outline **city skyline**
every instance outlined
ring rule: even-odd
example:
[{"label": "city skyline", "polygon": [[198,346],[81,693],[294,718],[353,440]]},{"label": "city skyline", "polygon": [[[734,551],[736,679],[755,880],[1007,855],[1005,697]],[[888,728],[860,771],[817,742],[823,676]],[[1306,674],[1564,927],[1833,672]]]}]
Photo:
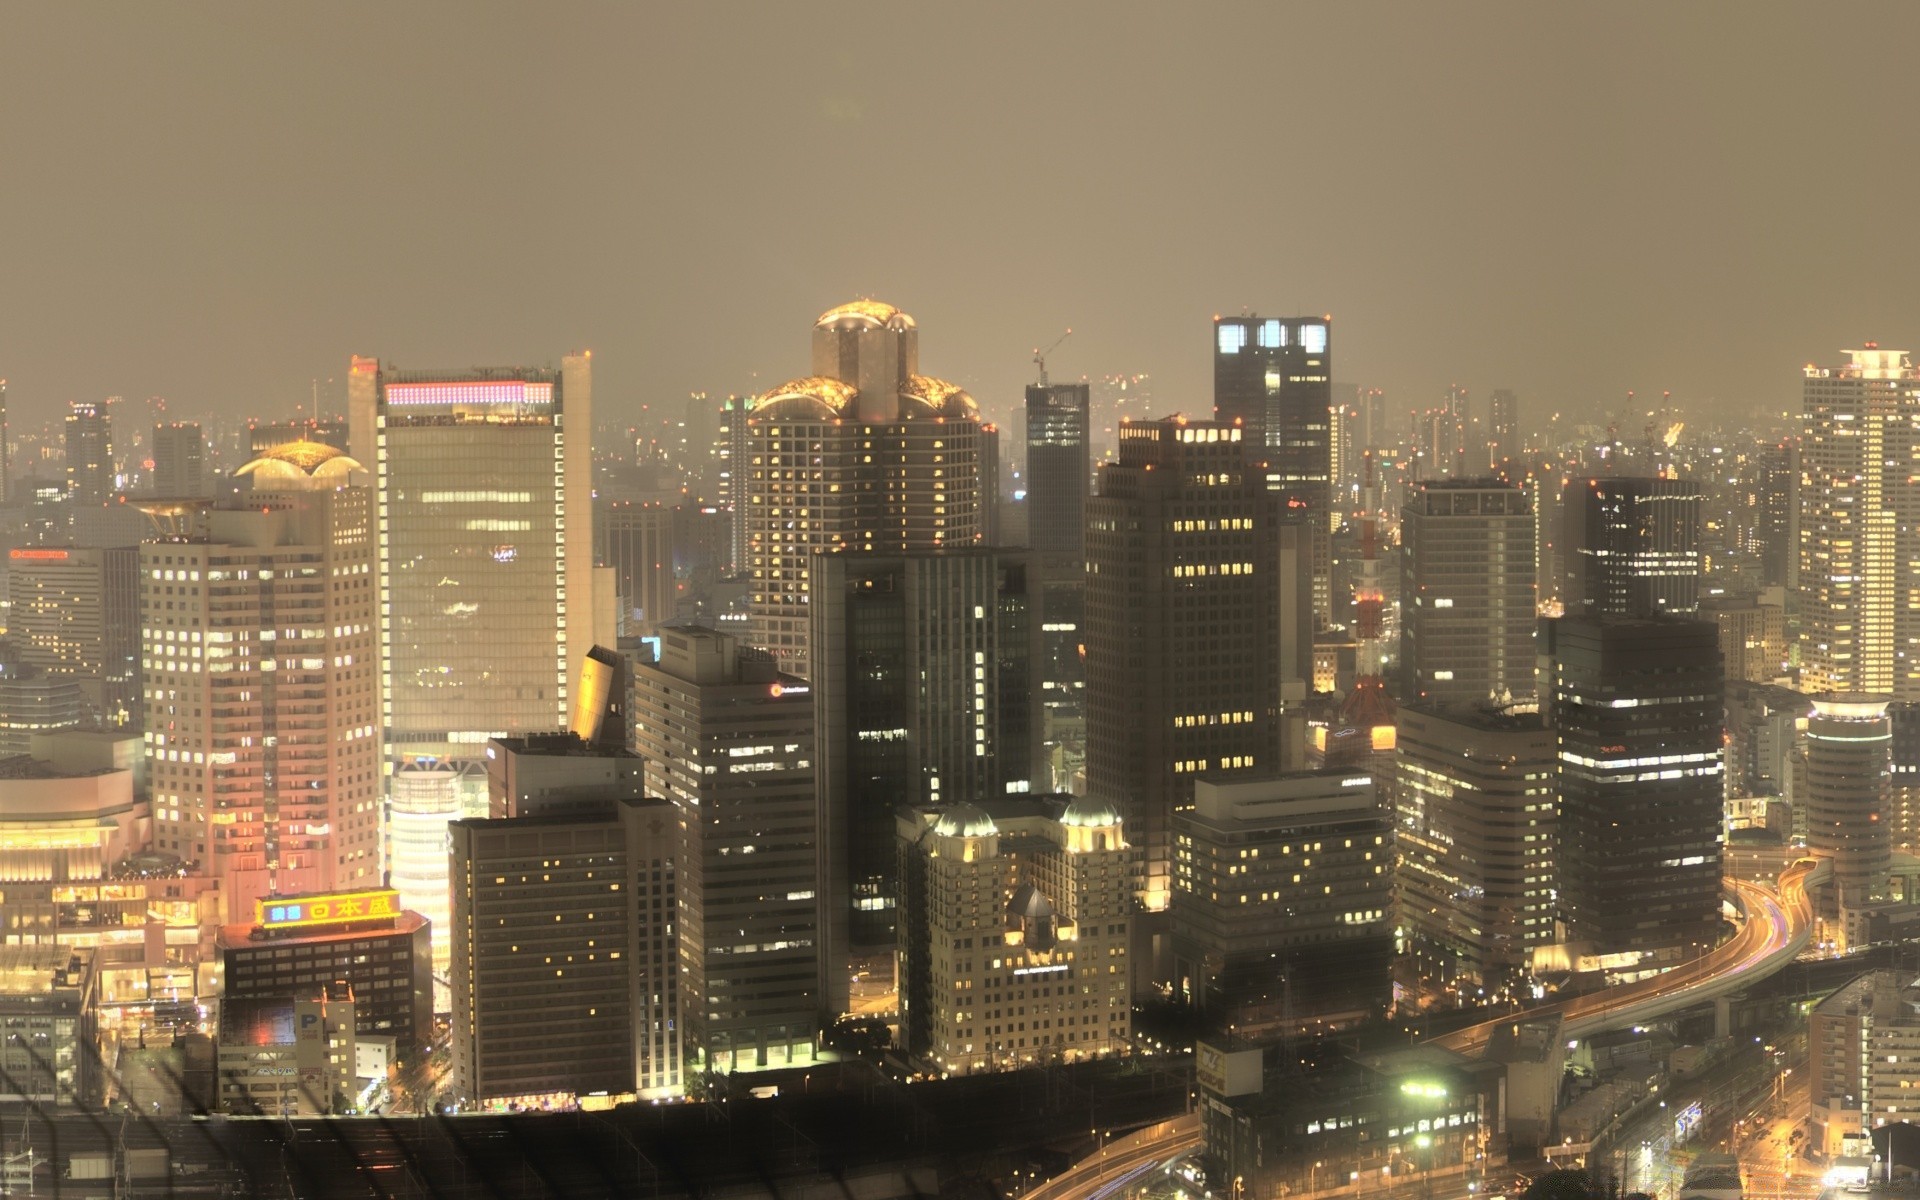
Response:
[{"label": "city skyline", "polygon": [[[605,412],[622,420],[695,391],[757,393],[786,377],[785,319],[860,295],[889,298],[941,330],[950,375],[998,415],[1017,405],[1033,349],[1074,328],[1051,362],[1054,378],[1149,373],[1163,409],[1201,415],[1209,360],[1192,313],[1329,312],[1342,324],[1343,381],[1383,387],[1394,410],[1435,403],[1450,384],[1519,394],[1523,428],[1550,414],[1625,410],[1628,388],[1730,413],[1792,410],[1788,370],[1869,337],[1900,346],[1898,282],[1913,252],[1891,236],[1910,166],[1878,149],[1900,138],[1899,71],[1879,68],[1917,18],[1891,5],[1862,17],[1882,33],[1832,57],[1802,53],[1825,29],[1817,14],[1620,13],[1482,9],[1463,19],[1221,5],[1197,22],[1170,12],[1105,21],[1090,7],[1021,13],[1021,36],[1002,36],[1010,8],[908,11],[881,33],[769,11],[747,26],[696,10],[494,9],[485,21],[444,20],[454,9],[336,6],[283,13],[206,7],[175,15],[15,9],[0,18],[11,86],[37,101],[0,113],[0,145],[14,177],[42,181],[0,197],[0,222],[15,230],[0,321],[16,429],[54,418],[69,400],[160,394],[191,415],[287,410],[341,379],[344,354],[369,347],[405,366],[526,360],[590,346],[601,359]],[[788,181],[856,156],[877,175],[948,177],[909,205],[848,223],[817,202],[793,204]],[[524,53],[575,64],[555,86],[502,90],[472,66]],[[1812,156],[1881,163],[1875,189],[1780,186]],[[1254,115],[1271,96],[1260,47],[1281,38],[1322,48],[1293,59],[1267,130]],[[561,187],[479,187],[500,162],[571,166]],[[1020,78],[1015,89],[925,88],[916,79],[929,52],[952,79]],[[1303,145],[1315,184],[1300,189],[1293,159],[1233,151],[1270,135]],[[567,262],[568,286],[538,299],[516,281],[551,261]],[[795,68],[821,79],[801,105],[775,98]],[[1010,290],[1007,281],[1038,271],[1052,287]]]}]

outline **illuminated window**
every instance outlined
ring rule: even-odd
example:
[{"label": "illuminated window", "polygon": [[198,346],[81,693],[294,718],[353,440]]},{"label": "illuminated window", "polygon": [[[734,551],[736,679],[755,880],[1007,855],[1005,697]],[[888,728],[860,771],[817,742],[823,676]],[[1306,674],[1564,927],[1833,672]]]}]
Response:
[{"label": "illuminated window", "polygon": [[1244,347],[1247,340],[1247,329],[1244,325],[1234,324],[1221,324],[1218,329],[1218,351],[1224,354],[1238,354]]},{"label": "illuminated window", "polygon": [[1315,323],[1301,326],[1300,333],[1301,346],[1308,354],[1317,354],[1326,352],[1328,341],[1327,325]]},{"label": "illuminated window", "polygon": [[1259,329],[1258,346],[1265,348],[1275,348],[1284,347],[1287,343],[1287,330],[1278,319],[1270,319],[1263,322]]}]

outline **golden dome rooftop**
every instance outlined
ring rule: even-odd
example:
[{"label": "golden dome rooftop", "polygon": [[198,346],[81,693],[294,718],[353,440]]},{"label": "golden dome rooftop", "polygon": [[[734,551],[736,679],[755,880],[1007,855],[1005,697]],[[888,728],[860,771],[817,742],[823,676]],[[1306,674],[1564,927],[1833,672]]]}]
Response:
[{"label": "golden dome rooftop", "polygon": [[756,398],[751,410],[755,416],[829,419],[842,416],[858,391],[853,385],[829,377],[811,376],[788,381]]},{"label": "golden dome rooftop", "polygon": [[299,440],[272,447],[237,469],[235,475],[253,475],[257,483],[296,479],[325,479],[344,483],[350,472],[361,469],[361,464],[337,448],[323,443],[306,440]]},{"label": "golden dome rooftop", "polygon": [[871,300],[858,300],[829,310],[821,315],[816,324],[816,328],[865,326],[872,327],[884,326],[897,329],[911,329],[916,326],[913,318],[890,304]]},{"label": "golden dome rooftop", "polygon": [[935,377],[915,375],[910,377],[902,393],[903,399],[916,402],[932,415],[959,417],[977,416],[978,408],[971,395],[957,385]]}]

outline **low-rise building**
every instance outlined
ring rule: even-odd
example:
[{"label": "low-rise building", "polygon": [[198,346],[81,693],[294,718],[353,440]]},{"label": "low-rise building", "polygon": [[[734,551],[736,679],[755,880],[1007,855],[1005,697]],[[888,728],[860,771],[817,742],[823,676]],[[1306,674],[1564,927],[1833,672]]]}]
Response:
[{"label": "low-rise building", "polygon": [[96,1022],[94,954],[89,950],[55,944],[0,946],[0,1104],[28,1104],[65,1111],[94,1107],[100,1100],[99,1051]]},{"label": "low-rise building", "polygon": [[300,998],[229,1000],[223,1005],[218,1042],[218,1089],[222,1110],[235,1115],[297,1116],[339,1115],[349,1110],[356,1088],[355,1008],[353,990],[343,981],[319,987],[309,987]]}]

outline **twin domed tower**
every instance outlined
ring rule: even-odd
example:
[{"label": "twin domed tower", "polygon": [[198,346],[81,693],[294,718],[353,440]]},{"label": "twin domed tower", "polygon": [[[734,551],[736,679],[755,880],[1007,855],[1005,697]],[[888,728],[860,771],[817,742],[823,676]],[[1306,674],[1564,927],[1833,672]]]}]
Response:
[{"label": "twin domed tower", "polygon": [[753,626],[750,640],[775,652],[782,670],[811,678],[808,601],[812,555],[844,551],[914,551],[975,545],[985,538],[995,473],[990,432],[984,430],[973,398],[955,384],[919,373],[918,326],[911,316],[888,304],[864,299],[831,309],[817,319],[812,336],[812,372],[753,398],[747,419],[744,516]]}]

